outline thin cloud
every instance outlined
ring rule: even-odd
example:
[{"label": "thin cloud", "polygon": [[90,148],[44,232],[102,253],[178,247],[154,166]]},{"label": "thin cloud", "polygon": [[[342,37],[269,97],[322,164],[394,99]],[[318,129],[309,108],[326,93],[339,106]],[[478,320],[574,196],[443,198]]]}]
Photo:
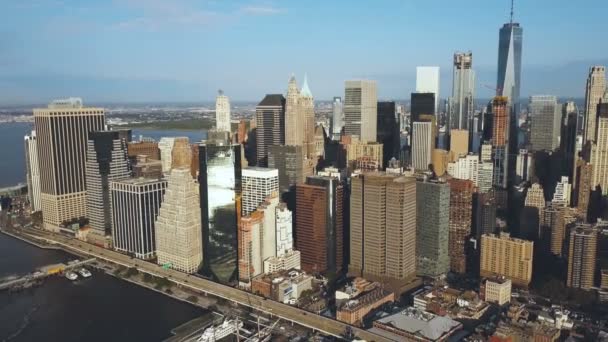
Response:
[{"label": "thin cloud", "polygon": [[246,14],[253,15],[274,15],[282,13],[286,11],[283,9],[270,6],[246,6],[241,8],[241,12]]}]

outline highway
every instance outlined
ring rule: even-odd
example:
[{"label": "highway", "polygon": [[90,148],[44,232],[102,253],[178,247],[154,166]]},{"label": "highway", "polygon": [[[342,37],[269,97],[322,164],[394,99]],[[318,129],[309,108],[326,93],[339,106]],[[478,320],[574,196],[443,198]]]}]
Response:
[{"label": "highway", "polygon": [[357,338],[368,341],[387,342],[391,340],[330,318],[314,314],[298,308],[274,301],[265,299],[256,295],[234,288],[216,283],[209,280],[194,276],[170,269],[163,269],[161,266],[106,249],[58,234],[41,230],[27,229],[27,235],[45,240],[50,243],[55,243],[73,251],[127,267],[135,267],[141,272],[165,278],[181,286],[190,288],[210,295],[228,300],[283,319],[331,336],[340,337],[349,326]]}]

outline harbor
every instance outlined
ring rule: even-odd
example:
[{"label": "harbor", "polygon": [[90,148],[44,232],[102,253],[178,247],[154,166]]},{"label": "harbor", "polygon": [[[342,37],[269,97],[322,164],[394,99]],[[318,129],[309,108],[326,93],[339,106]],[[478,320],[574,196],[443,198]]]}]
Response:
[{"label": "harbor", "polygon": [[[71,270],[78,270],[82,277],[90,277],[92,274],[82,267],[95,261],[95,258],[91,258],[83,261],[77,260],[71,261],[66,264],[62,263],[47,265],[29,274],[22,276],[10,276],[0,280],[0,291],[5,290],[13,291],[32,287],[33,285],[40,284],[46,277],[61,275],[65,275],[71,280],[76,280],[79,276]],[[74,279],[70,279],[72,275],[76,276]],[[87,272],[83,272],[84,269]]]}]

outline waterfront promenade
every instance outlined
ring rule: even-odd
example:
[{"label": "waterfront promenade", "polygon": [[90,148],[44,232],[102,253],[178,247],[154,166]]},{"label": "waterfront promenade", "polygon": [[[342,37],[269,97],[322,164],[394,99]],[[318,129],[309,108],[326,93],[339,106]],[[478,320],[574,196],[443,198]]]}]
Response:
[{"label": "waterfront promenade", "polygon": [[340,337],[349,327],[357,338],[368,341],[389,342],[389,339],[323,316],[317,315],[289,305],[266,299],[238,289],[216,283],[206,279],[169,269],[165,269],[160,266],[138,259],[132,258],[126,255],[58,234],[34,229],[29,229],[18,234],[27,240],[38,239],[53,244],[61,246],[68,251],[83,254],[127,267],[135,267],[141,272],[147,273],[156,276],[166,278],[176,284],[213,296],[225,299],[286,320],[328,335]]}]

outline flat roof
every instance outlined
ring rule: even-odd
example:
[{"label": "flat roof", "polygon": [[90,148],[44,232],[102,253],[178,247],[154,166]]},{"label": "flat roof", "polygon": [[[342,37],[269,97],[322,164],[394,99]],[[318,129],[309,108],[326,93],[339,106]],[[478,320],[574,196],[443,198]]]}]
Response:
[{"label": "flat roof", "polygon": [[[432,340],[437,340],[454,329],[462,326],[461,323],[446,317],[439,316],[428,312],[417,309],[412,306],[400,312],[380,319],[375,321],[384,325],[391,326],[396,329],[404,331],[410,334],[423,337]],[[396,335],[381,328],[375,327],[368,330],[371,332],[384,336],[388,338],[395,339]]]}]

